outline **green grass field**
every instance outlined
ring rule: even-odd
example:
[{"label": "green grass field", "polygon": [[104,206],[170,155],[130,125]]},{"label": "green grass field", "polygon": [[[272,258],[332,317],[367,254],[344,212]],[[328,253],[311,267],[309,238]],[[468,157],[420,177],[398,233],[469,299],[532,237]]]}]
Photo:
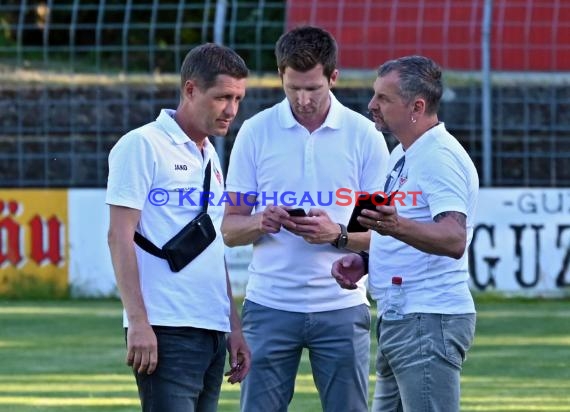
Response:
[{"label": "green grass field", "polygon": [[[138,401],[134,380],[124,363],[124,343],[121,325],[121,307],[118,301],[0,301],[0,411],[28,412],[35,411],[91,411],[138,411]],[[479,299],[477,300],[478,318],[476,342],[469,355],[462,377],[462,411],[570,411],[570,301]],[[320,411],[320,405],[308,364],[308,358],[304,356],[298,377],[294,399],[289,410],[301,412]],[[219,411],[238,411],[239,387],[224,384]],[[373,370],[371,365],[371,394],[373,386]]]}]

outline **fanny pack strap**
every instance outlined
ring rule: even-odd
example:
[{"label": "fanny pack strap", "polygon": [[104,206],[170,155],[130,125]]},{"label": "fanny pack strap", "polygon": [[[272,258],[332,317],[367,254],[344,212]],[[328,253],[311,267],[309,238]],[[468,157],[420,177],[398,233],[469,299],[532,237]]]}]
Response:
[{"label": "fanny pack strap", "polygon": [[[166,256],[162,249],[158,247],[142,235],[135,231],[134,236],[134,242],[141,248],[148,253],[160,258],[166,259]],[[211,161],[208,161],[206,168],[204,180],[203,184],[202,203],[202,212],[207,213],[208,204],[210,187],[211,175]]]},{"label": "fanny pack strap", "polygon": [[208,201],[210,197],[210,192],[211,170],[211,160],[209,160],[207,165],[206,168],[204,180],[203,184],[202,207],[202,211],[203,213],[207,213],[208,203]]},{"label": "fanny pack strap", "polygon": [[134,236],[134,240],[136,244],[148,253],[160,258],[165,259],[167,258],[164,252],[141,234],[135,231]]}]

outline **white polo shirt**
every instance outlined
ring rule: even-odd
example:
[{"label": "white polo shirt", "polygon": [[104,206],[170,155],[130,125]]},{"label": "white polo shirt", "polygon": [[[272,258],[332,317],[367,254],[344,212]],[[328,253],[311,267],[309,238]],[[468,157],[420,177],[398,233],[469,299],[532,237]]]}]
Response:
[{"label": "white polo shirt", "polygon": [[[238,134],[231,153],[227,182],[227,192],[257,192],[259,204],[255,206],[255,212],[260,212],[269,204],[298,205],[308,210],[313,207],[324,209],[333,221],[347,224],[354,205],[342,206],[337,204],[336,190],[343,189],[373,192],[380,189],[388,159],[388,150],[383,136],[370,120],[340,104],[331,93],[331,105],[329,113],[323,125],[311,134],[294,119],[287,99],[244,122]],[[330,274],[333,261],[348,253],[329,244],[317,245],[310,244],[283,228],[279,233],[264,235],[254,244],[246,294],[246,298],[256,303],[276,309],[306,313],[340,309],[367,303],[363,281],[355,291],[341,289]]]},{"label": "white polo shirt", "polygon": [[[461,258],[457,259],[425,253],[390,236],[382,236],[375,232],[372,235],[369,268],[369,284],[371,296],[380,303],[377,308],[381,309],[385,290],[391,282],[392,276],[401,276],[407,296],[404,312],[459,314],[476,312],[468,285],[468,247],[472,238],[479,183],[477,172],[472,160],[460,144],[445,128],[445,124],[441,123],[425,133],[405,151],[405,163],[393,190],[407,193],[403,206],[400,202],[395,203],[399,215],[420,222],[433,222],[433,217],[445,211],[456,211],[466,215],[467,237],[465,252]],[[397,162],[404,154],[403,148],[400,144],[391,153],[388,171],[392,170]],[[420,192],[414,196],[410,192]]]},{"label": "white polo shirt", "polygon": [[[111,150],[109,158],[109,173],[106,203],[141,210],[141,217],[137,230],[160,248],[177,233],[201,211],[198,192],[202,191],[206,165],[210,159],[212,163],[210,191],[214,193],[214,199],[220,199],[224,186],[219,159],[212,144],[206,139],[203,157],[197,146],[182,130],[174,120],[174,111],[164,109],[155,121],[130,132],[123,136]],[[230,305],[227,293],[223,239],[220,230],[224,204],[215,201],[207,210],[213,221],[217,235],[213,243],[194,260],[179,272],[173,273],[165,260],[155,257],[135,245],[142,293],[149,320],[152,325],[172,326],[189,326],[220,331],[230,331],[229,317]],[[124,321],[127,327],[126,315]]]}]

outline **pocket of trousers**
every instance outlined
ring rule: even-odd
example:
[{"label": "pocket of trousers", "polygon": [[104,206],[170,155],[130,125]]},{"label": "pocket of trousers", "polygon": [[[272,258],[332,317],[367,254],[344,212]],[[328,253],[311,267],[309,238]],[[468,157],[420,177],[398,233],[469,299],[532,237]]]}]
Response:
[{"label": "pocket of trousers", "polygon": [[474,340],[475,328],[475,315],[467,314],[469,315],[443,315],[442,320],[442,329],[445,353],[447,359],[453,364],[460,368],[465,360],[468,352]]}]

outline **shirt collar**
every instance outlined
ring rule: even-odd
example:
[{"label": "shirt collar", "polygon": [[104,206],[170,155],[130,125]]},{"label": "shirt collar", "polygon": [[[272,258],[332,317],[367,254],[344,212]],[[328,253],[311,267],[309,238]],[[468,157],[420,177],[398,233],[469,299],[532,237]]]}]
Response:
[{"label": "shirt collar", "polygon": [[[331,91],[329,91],[329,95],[331,103],[328,114],[320,128],[340,129],[342,121],[342,106]],[[278,119],[280,127],[285,128],[291,128],[297,126],[301,126],[293,115],[290,104],[286,98],[278,104]]]},{"label": "shirt collar", "polygon": [[174,144],[183,144],[187,143],[191,140],[189,138],[180,127],[174,118],[175,110],[167,109],[162,109],[159,115],[156,120],[159,125],[163,128]]},{"label": "shirt collar", "polygon": [[[174,144],[178,145],[191,143],[194,148],[198,149],[196,145],[180,127],[174,118],[175,110],[169,109],[162,109],[156,120],[157,122],[165,131]],[[214,148],[207,136],[204,142],[204,151],[210,154],[211,150]]]},{"label": "shirt collar", "polygon": [[432,141],[433,136],[438,136],[445,127],[444,122],[439,122],[436,126],[432,127],[425,132],[405,151],[408,156],[411,152],[416,152],[421,150],[421,149],[427,142]]}]

